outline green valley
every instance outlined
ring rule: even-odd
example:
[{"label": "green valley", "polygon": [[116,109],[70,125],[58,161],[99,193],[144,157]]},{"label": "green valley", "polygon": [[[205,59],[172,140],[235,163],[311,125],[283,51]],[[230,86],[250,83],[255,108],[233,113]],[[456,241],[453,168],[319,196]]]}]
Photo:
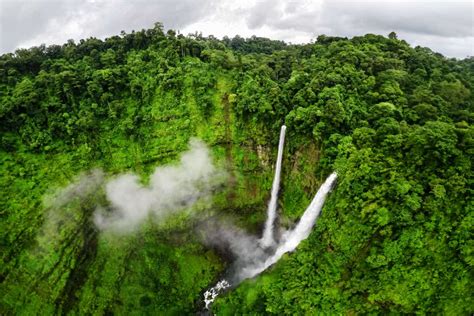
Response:
[{"label": "green valley", "polygon": [[[474,58],[449,59],[424,47],[412,47],[395,36],[365,35],[349,39],[320,35],[314,43],[294,45],[259,37],[223,39],[196,35],[183,36],[156,23],[154,28],[101,39],[91,38],[62,45],[32,47],[0,56],[0,256],[0,315],[66,314],[77,315],[186,315],[204,311],[203,292],[218,281],[232,262],[227,255],[202,243],[198,231],[201,221],[219,216],[256,235],[262,233],[272,182],[280,125],[287,125],[287,143],[284,151],[278,221],[282,227],[291,228],[304,211],[326,177],[335,170],[339,177],[309,238],[264,273],[219,296],[210,310],[217,315],[416,314],[471,315],[474,311],[474,221],[473,184]],[[156,167],[176,163],[194,137],[207,144],[214,165],[226,174],[207,199],[200,200],[187,211],[158,220],[148,219],[131,233],[102,232],[93,220],[97,205],[107,205],[105,188],[91,181],[84,184],[86,194],[76,194],[60,205],[51,202],[61,190],[85,177],[111,179],[120,174],[133,172],[146,185]]]}]

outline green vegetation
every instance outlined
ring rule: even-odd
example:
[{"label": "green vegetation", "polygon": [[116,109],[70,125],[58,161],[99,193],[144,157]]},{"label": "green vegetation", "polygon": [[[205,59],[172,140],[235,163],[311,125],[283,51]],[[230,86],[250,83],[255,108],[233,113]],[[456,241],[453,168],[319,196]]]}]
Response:
[{"label": "green vegetation", "polygon": [[395,36],[367,35],[350,39],[320,36],[315,43],[296,46],[257,37],[221,39],[177,35],[156,23],[155,28],[100,40],[92,38],[59,46],[37,47],[0,56],[0,256],[0,314],[150,314],[191,314],[202,309],[202,292],[217,280],[228,264],[212,249],[206,249],[193,231],[200,217],[184,215],[160,223],[148,222],[132,235],[99,234],[91,219],[95,204],[105,198],[100,190],[56,208],[44,200],[86,171],[100,167],[107,176],[132,170],[146,178],[155,167],[173,161],[186,149],[190,137],[200,137],[210,146],[216,163],[228,169],[228,180],[209,205],[200,206],[200,214],[223,214],[254,233],[260,233],[272,179],[272,170],[280,124],[288,125],[288,143],[283,164],[280,222],[290,226],[302,213],[325,176],[335,169],[339,175],[338,185],[329,198],[311,236],[267,272],[220,297],[212,307],[216,314],[352,314],[418,313],[465,315],[474,314],[474,212],[472,179],[474,99],[474,59],[450,60],[426,48],[413,48]]}]

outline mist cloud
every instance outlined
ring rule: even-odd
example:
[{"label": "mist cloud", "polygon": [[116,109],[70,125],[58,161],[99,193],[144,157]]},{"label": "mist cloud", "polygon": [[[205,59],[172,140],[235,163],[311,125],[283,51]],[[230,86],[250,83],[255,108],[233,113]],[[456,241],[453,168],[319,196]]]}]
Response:
[{"label": "mist cloud", "polygon": [[204,244],[217,249],[221,252],[225,253],[232,258],[232,266],[228,269],[226,279],[233,284],[239,282],[236,278],[240,270],[244,267],[256,265],[269,255],[265,249],[260,246],[260,237],[250,234],[244,230],[234,225],[227,220],[222,220],[209,219],[198,228],[198,232]]},{"label": "mist cloud", "polygon": [[82,225],[89,221],[101,231],[110,231],[122,233],[132,232],[148,219],[159,221],[170,215],[187,210],[191,211],[196,202],[201,201],[207,202],[214,190],[221,185],[226,176],[225,171],[215,166],[208,148],[204,142],[193,138],[189,143],[189,149],[181,154],[178,162],[171,164],[157,167],[149,179],[148,184],[143,184],[139,176],[132,173],[121,174],[106,180],[106,176],[102,170],[94,169],[80,175],[69,185],[45,197],[44,204],[47,210],[44,229],[52,239],[63,225]]},{"label": "mist cloud", "polygon": [[95,214],[95,223],[101,230],[110,230],[122,232],[127,232],[137,228],[146,218],[159,219],[190,207],[198,200],[208,196],[220,181],[223,175],[213,164],[208,148],[202,141],[192,140],[188,151],[183,153],[178,164],[165,166],[157,167],[151,177],[148,185],[141,184],[139,176],[132,174],[123,174],[109,181],[105,186],[106,197],[110,205],[107,209],[99,208]]},{"label": "mist cloud", "polygon": [[52,208],[59,208],[64,206],[75,199],[83,200],[99,190],[102,185],[104,181],[104,174],[102,170],[98,169],[94,169],[89,171],[78,176],[75,181],[74,181],[63,189],[59,190],[53,195],[46,198],[45,203],[47,207]]},{"label": "mist cloud", "polygon": [[78,176],[68,185],[64,188],[57,190],[51,194],[46,195],[43,202],[45,207],[44,222],[41,230],[37,237],[38,244],[41,249],[48,249],[48,246],[55,245],[59,246],[62,241],[71,236],[61,233],[64,231],[74,232],[81,231],[84,225],[89,225],[91,216],[99,202],[102,193],[102,189],[104,182],[104,174],[102,170],[98,169],[94,169],[83,173]]}]

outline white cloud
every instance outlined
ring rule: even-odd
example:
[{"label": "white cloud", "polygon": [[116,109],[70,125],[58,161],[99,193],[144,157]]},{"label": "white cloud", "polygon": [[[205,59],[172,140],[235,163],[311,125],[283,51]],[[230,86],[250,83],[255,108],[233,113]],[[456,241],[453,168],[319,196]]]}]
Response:
[{"label": "white cloud", "polygon": [[44,43],[49,44],[53,43],[60,44],[71,38],[76,40],[92,36],[101,38],[117,34],[122,30],[129,31],[152,27],[156,21],[163,22],[165,27],[179,30],[184,34],[198,32],[219,37],[240,35],[246,37],[253,35],[262,36],[297,43],[307,42],[321,34],[350,37],[370,33],[386,35],[393,31],[413,45],[427,46],[450,57],[464,57],[474,54],[473,48],[474,36],[474,6],[471,1],[407,0],[371,0],[359,1],[337,0],[246,0],[242,1],[228,0],[219,1],[213,0],[196,1],[190,0],[131,1],[119,0],[91,0],[87,1],[71,0],[0,0],[0,52],[11,51],[18,47],[27,47]]},{"label": "white cloud", "polygon": [[192,0],[182,0],[178,1],[170,0],[151,1],[101,0],[90,1],[70,0],[0,0],[0,52],[11,51],[19,47],[27,47],[43,43],[50,44],[61,44],[70,39],[76,40],[93,36],[101,38],[119,34],[122,30],[129,31],[152,27],[155,22],[163,22],[167,28],[181,28],[202,18],[212,10],[212,1],[208,1],[198,4]]},{"label": "white cloud", "polygon": [[105,187],[107,198],[111,205],[111,211],[107,212],[99,208],[95,214],[95,222],[100,229],[109,229],[119,232],[129,232],[136,228],[149,217],[159,219],[170,214],[185,210],[200,199],[210,196],[212,190],[223,178],[224,174],[214,166],[207,146],[201,141],[195,139],[190,141],[190,149],[183,153],[178,164],[169,165],[157,167],[151,177],[148,185],[141,184],[138,176],[134,174],[123,174],[108,182]]},{"label": "white cloud", "polygon": [[[463,58],[469,55],[474,55],[473,45],[474,41],[474,5],[469,1],[434,1],[421,0],[415,1],[373,0],[359,1],[337,0],[320,0],[316,1],[302,0],[263,0],[259,1],[247,1],[246,6],[235,9],[228,7],[225,13],[207,17],[206,21],[199,21],[184,28],[187,33],[201,31],[205,35],[213,35],[220,37],[225,35],[232,36],[239,34],[247,37],[253,35],[262,36],[297,43],[309,42],[321,34],[350,37],[370,33],[386,35],[393,31],[413,45],[426,46],[449,57],[456,57]],[[224,7],[232,2],[226,0],[222,6]]]}]

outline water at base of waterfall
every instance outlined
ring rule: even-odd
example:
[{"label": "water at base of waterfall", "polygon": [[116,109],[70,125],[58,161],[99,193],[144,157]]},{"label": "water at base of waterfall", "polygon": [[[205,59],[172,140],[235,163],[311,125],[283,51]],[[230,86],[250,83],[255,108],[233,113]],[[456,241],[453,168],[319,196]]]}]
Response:
[{"label": "water at base of waterfall", "polygon": [[220,281],[216,284],[216,285],[205,292],[204,295],[205,308],[209,310],[210,305],[221,292],[230,287],[230,285],[228,281],[224,279]]}]

